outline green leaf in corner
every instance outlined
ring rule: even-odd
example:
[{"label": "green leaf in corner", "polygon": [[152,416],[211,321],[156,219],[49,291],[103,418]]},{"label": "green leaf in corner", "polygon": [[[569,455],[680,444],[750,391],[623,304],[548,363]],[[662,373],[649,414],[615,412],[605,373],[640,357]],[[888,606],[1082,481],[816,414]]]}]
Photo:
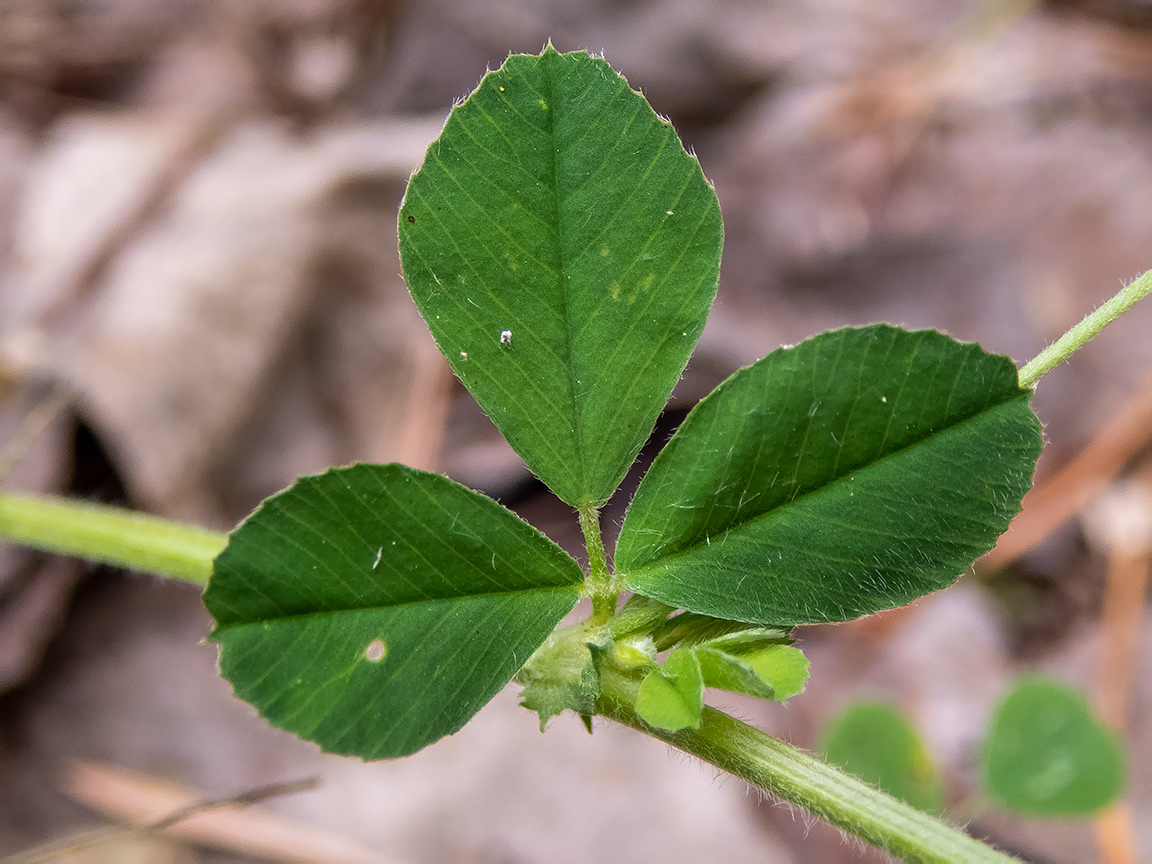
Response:
[{"label": "green leaf in corner", "polygon": [[793,348],[782,348],[732,376],[695,407],[644,476],[622,525],[615,556],[617,570],[631,590],[670,605],[721,618],[780,625],[846,620],[907,602],[951,583],[974,559],[990,549],[1018,510],[1041,446],[1039,425],[1010,360],[932,331],[905,331],[885,324],[823,333]]},{"label": "green leaf in corner", "polygon": [[443,477],[403,466],[364,464],[305,478],[265,502],[235,531],[217,559],[204,602],[217,624],[210,638],[221,645],[220,669],[238,696],[253,705],[270,723],[314,741],[327,751],[374,760],[407,755],[458,729],[503,687],[576,602],[583,575],[578,565],[549,539],[492,500]]},{"label": "green leaf in corner", "polygon": [[828,761],[842,767],[850,773],[925,812],[938,813],[943,810],[944,792],[942,775],[915,727],[901,711],[881,703],[862,702],[849,707],[829,724],[824,731],[822,750]]},{"label": "green leaf in corner", "polygon": [[989,793],[1011,809],[1029,815],[1049,817],[1089,816],[1118,799],[1125,783],[1125,756],[1116,735],[1100,723],[1081,694],[1058,683],[1028,678],[1018,684],[995,711],[983,752],[983,780]]},{"label": "green leaf in corner", "polygon": [[513,55],[454,110],[409,186],[399,214],[399,243],[404,274],[414,299],[451,367],[531,469],[564,501],[576,507],[599,506],[613,493],[649,434],[697,341],[716,289],[723,229],[717,200],[696,159],[686,153],[673,128],[605,62],[581,52],[560,54],[549,45],[540,56]]},{"label": "green leaf in corner", "polygon": [[651,726],[673,732],[686,728],[699,728],[702,720],[704,683],[698,659],[691,650],[673,650],[668,656],[664,664],[653,669],[641,683],[636,706],[637,714]]}]

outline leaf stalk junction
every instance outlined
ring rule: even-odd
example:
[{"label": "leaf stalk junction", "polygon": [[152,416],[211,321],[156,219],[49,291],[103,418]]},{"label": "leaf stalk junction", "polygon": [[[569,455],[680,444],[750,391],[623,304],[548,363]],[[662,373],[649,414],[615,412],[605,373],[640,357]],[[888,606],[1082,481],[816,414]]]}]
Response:
[{"label": "leaf stalk junction", "polygon": [[587,584],[587,590],[593,606],[592,622],[596,624],[604,624],[614,615],[619,597],[619,589],[608,567],[605,549],[603,544],[599,510],[587,506],[577,509],[580,527],[585,540],[589,569]]}]

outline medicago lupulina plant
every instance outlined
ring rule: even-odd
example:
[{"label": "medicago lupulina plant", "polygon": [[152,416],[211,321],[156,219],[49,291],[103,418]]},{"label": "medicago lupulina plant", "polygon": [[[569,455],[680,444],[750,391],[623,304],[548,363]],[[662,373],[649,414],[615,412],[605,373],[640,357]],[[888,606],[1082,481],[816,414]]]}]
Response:
[{"label": "medicago lupulina plant", "polygon": [[[823,333],[741,369],[695,406],[647,471],[628,508],[610,566],[598,518],[648,438],[701,333],[718,281],[723,226],[715,193],[669,123],[600,58],[547,48],[539,55],[513,55],[455,109],[409,185],[398,219],[401,260],[411,294],[453,370],[535,474],[578,514],[587,547],[587,571],[544,535],[493,500],[445,477],[397,464],[358,464],[307,477],[266,501],[227,538],[164,522],[16,495],[0,496],[0,533],[31,544],[208,582],[203,601],[215,619],[221,674],[270,722],[335,752],[373,760],[405,756],[453,733],[513,679],[523,686],[522,702],[545,721],[564,711],[611,718],[693,753],[904,857],[930,861],[1009,861],[981,843],[704,704],[708,686],[779,701],[803,690],[808,663],[790,641],[798,625],[842,621],[899,605],[946,586],[993,545],[1019,508],[1041,446],[1040,426],[1028,403],[1039,376],[1152,287],[1149,273],[1021,372],[1009,360],[931,330],[909,331],[882,324]],[[592,600],[588,620],[556,629],[582,597]]]}]

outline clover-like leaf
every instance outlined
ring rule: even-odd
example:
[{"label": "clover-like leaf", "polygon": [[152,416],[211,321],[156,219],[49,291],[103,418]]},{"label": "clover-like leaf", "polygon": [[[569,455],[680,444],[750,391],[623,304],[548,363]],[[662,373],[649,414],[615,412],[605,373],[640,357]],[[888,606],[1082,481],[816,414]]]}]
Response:
[{"label": "clover-like leaf", "polygon": [[204,602],[217,624],[210,638],[221,645],[220,669],[238,696],[253,705],[270,723],[314,741],[327,751],[373,759],[404,756],[458,729],[509,681],[575,602],[583,575],[578,565],[555,544],[499,504],[444,477],[402,466],[363,464],[306,477],[266,501],[234,533],[217,559]]},{"label": "clover-like leaf", "polygon": [[1039,425],[1010,360],[932,331],[906,331],[885,324],[823,333],[795,347],[780,349],[731,377],[695,407],[655,461],[637,490],[622,527],[614,561],[630,589],[665,603],[719,618],[783,625],[844,620],[905,603],[948,584],[976,558],[990,549],[1018,510],[1041,446]]},{"label": "clover-like leaf", "polygon": [[1124,754],[1116,735],[1096,718],[1082,695],[1062,684],[1038,679],[1024,679],[1010,692],[994,713],[983,753],[983,774],[986,789],[1010,809],[1030,815],[1057,817],[1090,816],[1112,802],[1123,792],[1125,773]]},{"label": "clover-like leaf", "polygon": [[401,260],[410,292],[450,365],[529,467],[563,500],[576,507],[599,506],[613,493],[652,429],[701,332],[716,287],[723,228],[716,198],[696,159],[686,153],[673,128],[605,62],[581,52],[560,54],[549,45],[539,56],[513,54],[455,109],[409,185],[398,219]]}]

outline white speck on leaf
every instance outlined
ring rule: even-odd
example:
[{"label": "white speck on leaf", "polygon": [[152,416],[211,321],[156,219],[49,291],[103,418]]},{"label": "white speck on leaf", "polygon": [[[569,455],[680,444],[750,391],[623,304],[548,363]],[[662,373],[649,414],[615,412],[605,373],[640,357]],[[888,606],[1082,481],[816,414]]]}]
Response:
[{"label": "white speck on leaf", "polygon": [[372,565],[372,569],[375,570],[381,562],[382,559],[383,549],[382,545],[377,551]]},{"label": "white speck on leaf", "polygon": [[510,345],[512,340],[512,330],[502,330],[500,334],[500,343],[503,345]]},{"label": "white speck on leaf", "polygon": [[461,359],[466,361],[468,359],[468,355],[466,351],[461,351],[460,353],[460,357]]},{"label": "white speck on leaf", "polygon": [[669,210],[665,213],[670,216],[673,215],[674,215],[674,211],[670,210]]},{"label": "white speck on leaf", "polygon": [[386,654],[386,645],[382,639],[374,639],[367,647],[364,654],[366,660],[374,663],[378,662],[384,658]]}]

